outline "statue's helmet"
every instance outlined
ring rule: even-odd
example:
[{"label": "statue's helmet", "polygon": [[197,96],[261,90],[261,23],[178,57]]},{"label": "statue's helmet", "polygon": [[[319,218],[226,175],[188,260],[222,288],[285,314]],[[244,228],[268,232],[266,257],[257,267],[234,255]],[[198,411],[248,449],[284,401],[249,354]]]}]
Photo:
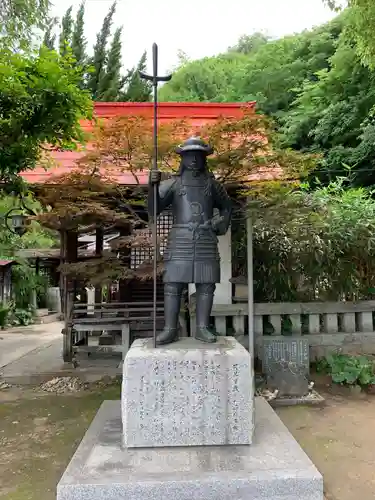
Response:
[{"label": "statue's helmet", "polygon": [[198,137],[193,136],[177,147],[175,151],[181,156],[188,152],[194,151],[198,151],[202,152],[206,156],[210,156],[213,152],[213,148]]}]

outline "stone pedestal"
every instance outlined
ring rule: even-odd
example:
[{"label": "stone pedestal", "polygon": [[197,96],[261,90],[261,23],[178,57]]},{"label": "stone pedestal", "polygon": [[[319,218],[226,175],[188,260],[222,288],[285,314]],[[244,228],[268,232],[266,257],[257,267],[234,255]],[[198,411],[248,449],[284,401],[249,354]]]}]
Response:
[{"label": "stone pedestal", "polygon": [[185,338],[175,343],[154,349],[152,339],[141,339],[134,342],[124,361],[123,368],[122,409],[123,433],[123,444],[126,448],[143,447],[235,445],[249,445],[252,441],[254,425],[254,380],[252,364],[249,354],[233,337],[219,337],[217,344],[205,344],[192,338]]},{"label": "stone pedestal", "polygon": [[[248,352],[232,337],[220,337],[216,345],[206,345],[187,337],[174,344],[154,349],[151,340],[139,340],[134,343],[124,360],[124,376],[122,398],[122,410],[118,401],[106,401],[102,405],[57,487],[57,500],[89,499],[94,500],[163,500],[167,499],[190,500],[323,500],[323,481],[320,474],[267,402],[259,397],[254,400],[252,363]],[[255,414],[255,431],[253,440],[253,420]]]},{"label": "stone pedestal", "polygon": [[121,447],[122,431],[120,405],[118,401],[108,401],[104,402],[70,463],[57,487],[57,500],[176,500],[323,500],[323,478],[270,406],[262,398],[255,398],[255,431],[253,443],[249,446],[212,446],[156,448],[125,448]]}]

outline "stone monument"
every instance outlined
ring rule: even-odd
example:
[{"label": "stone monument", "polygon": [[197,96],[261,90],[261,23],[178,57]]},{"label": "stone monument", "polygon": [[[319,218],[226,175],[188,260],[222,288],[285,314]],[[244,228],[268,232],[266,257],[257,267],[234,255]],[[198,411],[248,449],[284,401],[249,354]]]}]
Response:
[{"label": "stone monument", "polygon": [[203,446],[216,445],[247,445],[251,443],[254,429],[253,392],[253,372],[248,352],[232,337],[219,337],[218,342],[208,345],[191,338],[185,338],[176,343],[161,348],[153,349],[151,339],[139,339],[134,342],[124,363],[122,396],[123,442],[125,447]]},{"label": "stone monument", "polygon": [[262,340],[263,346],[262,362],[263,372],[266,375],[267,385],[270,390],[278,389],[278,397],[292,397],[296,398],[305,396],[309,391],[309,373],[310,369],[309,340],[307,337],[299,336],[275,336],[264,336]]},{"label": "stone monument", "polygon": [[[139,340],[135,342],[124,364],[122,401],[124,437],[124,447],[146,447],[251,444],[253,432],[253,377],[250,357],[240,344],[230,338],[222,338],[217,343],[217,336],[208,328],[216,283],[220,282],[220,261],[217,236],[225,234],[229,228],[231,217],[231,201],[224,188],[208,171],[206,157],[214,151],[198,137],[191,137],[175,150],[181,157],[181,165],[177,174],[162,182],[160,171],[151,170],[148,203],[150,216],[154,217],[154,206],[158,214],[167,207],[172,206],[173,221],[164,255],[164,305],[165,327],[156,339],[156,344],[166,348],[154,350],[150,340]],[[175,344],[178,339],[178,319],[182,291],[190,282],[196,285],[196,330],[195,339],[186,339]],[[219,213],[214,216],[215,208]]]},{"label": "stone monument", "polygon": [[[94,500],[176,500],[323,500],[322,477],[264,399],[254,400],[253,361],[244,347],[231,337],[216,337],[209,324],[215,286],[220,280],[220,260],[217,245],[217,236],[226,232],[230,223],[231,210],[228,196],[224,189],[207,170],[206,157],[213,149],[194,136],[176,150],[181,156],[180,171],[168,181],[162,182],[156,168],[156,153],[150,179],[149,210],[153,214],[172,204],[174,219],[165,254],[165,327],[156,339],[137,340],[132,345],[123,363],[122,403],[105,400],[57,487],[57,500],[89,499]],[[197,337],[178,339],[177,323],[182,289],[189,283],[195,283],[197,291]],[[154,76],[145,78],[152,80],[154,87],[155,117],[157,82],[162,78],[157,76],[157,47],[154,43]],[[214,209],[219,209],[219,215],[215,217]],[[156,125],[153,136],[156,144]]]},{"label": "stone monument", "polygon": [[[210,218],[216,198],[212,194],[217,188],[212,178],[211,203],[196,199],[207,184],[196,185],[193,191],[196,198],[189,199],[188,190],[178,178],[160,187],[161,192],[167,184],[177,198],[175,219],[176,229],[172,228],[166,255],[165,288],[165,318],[166,326],[158,338],[158,346],[154,346],[153,339],[138,339],[132,345],[123,363],[122,403],[115,401],[104,402],[57,487],[57,500],[74,500],[81,498],[116,500],[164,500],[168,498],[182,500],[323,500],[323,484],[322,477],[266,401],[261,398],[254,398],[253,361],[248,351],[232,337],[218,337],[209,329],[208,321],[212,305],[214,284],[220,277],[214,225]],[[190,281],[203,285],[198,299],[203,301],[197,321],[197,338],[178,339],[176,327],[180,288]],[[182,224],[181,219],[192,213],[182,210],[187,199],[189,208],[195,203],[205,206],[205,210],[193,212],[208,220]],[[230,210],[224,191],[220,190],[220,200],[225,200],[225,215],[219,215],[223,230],[227,227]],[[184,144],[198,147],[196,157],[205,158],[201,142],[194,138]],[[171,194],[166,194],[170,203],[174,200]]]}]

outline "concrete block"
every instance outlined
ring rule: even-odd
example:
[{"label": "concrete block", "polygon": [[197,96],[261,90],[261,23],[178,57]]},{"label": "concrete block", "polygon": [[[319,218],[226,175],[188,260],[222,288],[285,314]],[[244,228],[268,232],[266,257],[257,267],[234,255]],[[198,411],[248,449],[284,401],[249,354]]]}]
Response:
[{"label": "concrete block", "polygon": [[243,444],[251,444],[254,426],[253,406],[254,394],[253,367],[249,352],[232,337],[218,337],[216,344],[205,344],[193,338],[184,338],[175,343],[154,349],[152,339],[138,339],[132,345],[124,361],[123,368],[122,415],[124,436],[123,443],[125,447],[156,447]]},{"label": "concrete block", "polygon": [[168,448],[124,449],[121,445],[122,430],[120,404],[116,401],[104,402],[57,486],[57,500],[163,500],[167,499],[190,500],[197,499],[214,500],[323,500],[323,481],[321,475],[267,402],[260,398],[255,399],[256,424],[253,444],[249,446],[233,446]]}]

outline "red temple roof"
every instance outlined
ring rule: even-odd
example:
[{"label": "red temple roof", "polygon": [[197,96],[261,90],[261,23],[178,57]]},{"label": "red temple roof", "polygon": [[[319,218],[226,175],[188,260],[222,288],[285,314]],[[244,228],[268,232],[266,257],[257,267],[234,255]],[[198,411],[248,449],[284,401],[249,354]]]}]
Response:
[{"label": "red temple roof", "polygon": [[[255,101],[246,103],[160,103],[158,109],[158,115],[160,123],[180,119],[185,119],[191,123],[194,128],[214,122],[222,117],[231,118],[239,118],[243,116],[244,108],[255,109]],[[56,165],[47,169],[39,165],[35,169],[21,173],[24,180],[31,184],[38,184],[50,181],[53,176],[69,173],[77,168],[77,162],[85,153],[73,151],[57,151],[50,154]],[[109,118],[121,116],[145,116],[153,119],[153,103],[101,103],[94,104],[94,113],[97,118]],[[117,180],[120,184],[131,185],[137,183],[131,173],[120,172]],[[263,174],[257,174],[255,180],[268,180],[277,177],[277,173],[268,169]],[[141,184],[146,184],[148,180],[148,171],[143,174],[137,174],[138,179]],[[89,132],[92,128],[92,122],[86,119],[82,124],[83,129]]]}]

